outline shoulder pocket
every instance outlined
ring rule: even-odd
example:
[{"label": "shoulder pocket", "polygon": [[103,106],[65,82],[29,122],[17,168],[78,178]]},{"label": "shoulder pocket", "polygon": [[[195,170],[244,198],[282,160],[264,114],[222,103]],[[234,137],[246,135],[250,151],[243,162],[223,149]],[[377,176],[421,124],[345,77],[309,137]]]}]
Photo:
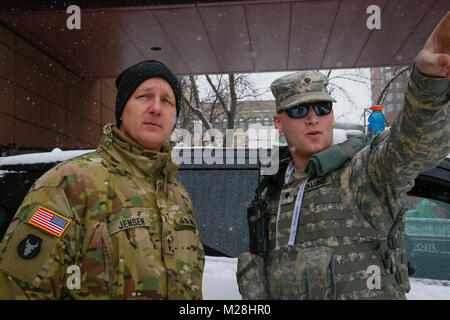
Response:
[{"label": "shoulder pocket", "polygon": [[38,286],[41,280],[46,277],[48,270],[55,259],[57,241],[57,237],[39,229],[23,221],[20,221],[12,236],[6,245],[6,250],[2,256],[0,263],[0,269],[10,275],[35,286]]}]

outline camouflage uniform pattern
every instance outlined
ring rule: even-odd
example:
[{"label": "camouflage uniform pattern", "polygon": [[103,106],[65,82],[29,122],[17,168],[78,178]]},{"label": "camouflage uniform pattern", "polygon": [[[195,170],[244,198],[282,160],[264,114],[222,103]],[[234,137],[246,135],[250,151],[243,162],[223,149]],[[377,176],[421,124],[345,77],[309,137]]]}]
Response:
[{"label": "camouflage uniform pattern", "polygon": [[[410,290],[405,251],[401,240],[404,227],[404,196],[412,188],[414,179],[419,173],[433,168],[450,153],[449,80],[426,77],[413,68],[405,98],[404,108],[392,128],[378,134],[368,146],[364,148],[339,168],[321,177],[311,177],[306,186],[301,208],[295,244],[292,248],[287,245],[297,190],[306,177],[291,177],[288,183],[270,197],[267,192],[263,196],[267,204],[266,212],[269,216],[269,250],[265,258],[264,274],[245,273],[238,270],[239,284],[251,283],[256,276],[258,284],[267,283],[267,287],[251,288],[259,292],[267,292],[269,299],[406,299],[405,293]],[[381,279],[379,288],[367,285],[371,280],[370,265],[379,267]],[[281,198],[281,215],[279,223],[279,235],[280,251],[275,251],[275,226],[278,204]],[[252,298],[243,295],[244,300]],[[265,276],[266,282],[259,280]],[[241,292],[249,292],[244,287]]]},{"label": "camouflage uniform pattern", "polygon": [[238,281],[238,285],[241,296],[245,297],[250,300],[264,300],[268,299],[267,283],[265,275],[264,266],[264,259],[257,255],[253,254],[249,252],[245,252],[239,256],[237,269],[239,270],[237,276]]},{"label": "camouflage uniform pattern", "polygon": [[[164,146],[162,153],[143,149],[122,135],[115,125],[109,124],[104,127],[101,141],[96,151],[64,162],[51,169],[35,182],[14,217],[0,246],[0,299],[202,299],[202,275],[204,267],[204,251],[194,217],[192,203],[189,196],[183,187],[174,177],[178,167],[171,161],[170,147]],[[59,238],[29,223],[29,219],[40,205],[72,221]],[[16,245],[29,234],[42,238],[41,250],[35,258],[26,260],[18,256]],[[79,266],[81,273],[81,288],[69,290],[67,284],[68,277],[67,268],[71,265]]]},{"label": "camouflage uniform pattern", "polygon": [[271,90],[275,98],[276,106],[280,106],[283,109],[288,109],[297,105],[309,102],[324,101],[337,102],[328,93],[326,86],[328,85],[328,78],[318,71],[302,71],[284,76],[274,81],[271,85]]}]

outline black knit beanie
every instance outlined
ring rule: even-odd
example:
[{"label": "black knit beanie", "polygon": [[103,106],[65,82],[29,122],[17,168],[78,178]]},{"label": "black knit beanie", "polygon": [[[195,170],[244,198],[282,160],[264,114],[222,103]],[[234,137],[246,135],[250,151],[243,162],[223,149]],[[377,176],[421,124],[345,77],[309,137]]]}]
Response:
[{"label": "black knit beanie", "polygon": [[177,120],[180,111],[181,101],[181,91],[178,79],[176,77],[167,66],[160,62],[155,60],[147,60],[134,65],[124,70],[116,79],[116,85],[117,91],[115,112],[117,127],[120,128],[121,123],[120,118],[126,104],[130,97],[141,83],[150,78],[159,77],[168,81],[172,88],[176,99],[176,106]]}]

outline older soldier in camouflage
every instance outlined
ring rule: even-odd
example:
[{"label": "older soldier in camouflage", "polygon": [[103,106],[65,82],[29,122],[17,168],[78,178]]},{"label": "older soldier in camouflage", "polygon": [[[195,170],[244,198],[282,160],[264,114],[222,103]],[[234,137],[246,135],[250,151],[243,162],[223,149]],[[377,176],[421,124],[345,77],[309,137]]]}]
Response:
[{"label": "older soldier in camouflage", "polygon": [[[405,97],[405,106],[391,129],[380,133],[365,147],[342,165],[319,176],[304,171],[306,164],[311,157],[327,152],[332,143],[333,113],[319,115],[309,106],[317,101],[332,101],[326,90],[327,79],[318,72],[300,72],[277,79],[272,83],[271,88],[276,100],[278,115],[274,117],[277,128],[285,134],[295,169],[288,181],[283,184],[285,172],[279,172],[274,185],[269,185],[262,195],[266,205],[265,212],[269,217],[269,249],[264,257],[245,252],[239,257],[237,275],[240,291],[244,299],[406,299],[405,293],[410,290],[405,251],[402,242],[402,235],[404,228],[404,195],[412,188],[415,177],[421,172],[432,168],[450,153],[449,85],[450,75],[450,13],[448,13],[432,33],[424,48],[419,54],[413,67]],[[308,179],[305,185],[297,228],[291,228],[293,213],[299,188]],[[303,118],[292,118],[284,111],[296,107],[300,103],[309,107]],[[296,231],[295,240],[288,244],[292,231]]]},{"label": "older soldier in camouflage", "polygon": [[[178,167],[171,161],[170,149],[164,142],[169,136],[175,124],[180,93],[177,80],[165,66],[155,61],[146,61],[128,69],[118,78],[117,119],[120,129],[114,124],[108,124],[104,128],[100,143],[96,151],[61,163],[43,175],[32,187],[17,212],[0,246],[0,299],[202,299],[202,275],[204,267],[204,254],[193,212],[193,207],[189,196],[183,187],[174,177]],[[80,269],[79,288],[72,277],[76,275],[70,265]],[[50,217],[50,221],[43,221],[46,215]],[[120,82],[125,79],[125,89]]]}]

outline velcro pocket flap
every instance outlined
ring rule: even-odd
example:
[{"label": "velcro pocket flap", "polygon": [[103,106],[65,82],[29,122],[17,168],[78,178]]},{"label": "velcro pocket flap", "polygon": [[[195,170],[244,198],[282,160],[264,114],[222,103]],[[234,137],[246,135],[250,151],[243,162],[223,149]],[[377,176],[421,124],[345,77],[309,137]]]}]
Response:
[{"label": "velcro pocket flap", "polygon": [[175,219],[175,230],[179,231],[182,230],[191,230],[195,231],[197,229],[195,220],[194,219],[193,215],[181,211],[176,214]]},{"label": "velcro pocket flap", "polygon": [[296,267],[300,276],[299,283],[306,283],[309,299],[324,299],[325,288],[329,286],[329,282],[327,280],[332,260],[333,252],[332,248],[321,246],[323,247],[314,247],[303,249],[299,249],[297,259]]},{"label": "velcro pocket flap", "polygon": [[5,252],[0,263],[0,269],[10,275],[18,279],[38,287],[41,280],[46,277],[47,272],[55,258],[54,258],[56,251],[57,237],[37,228],[32,225],[22,221],[20,222],[9,241]]}]

